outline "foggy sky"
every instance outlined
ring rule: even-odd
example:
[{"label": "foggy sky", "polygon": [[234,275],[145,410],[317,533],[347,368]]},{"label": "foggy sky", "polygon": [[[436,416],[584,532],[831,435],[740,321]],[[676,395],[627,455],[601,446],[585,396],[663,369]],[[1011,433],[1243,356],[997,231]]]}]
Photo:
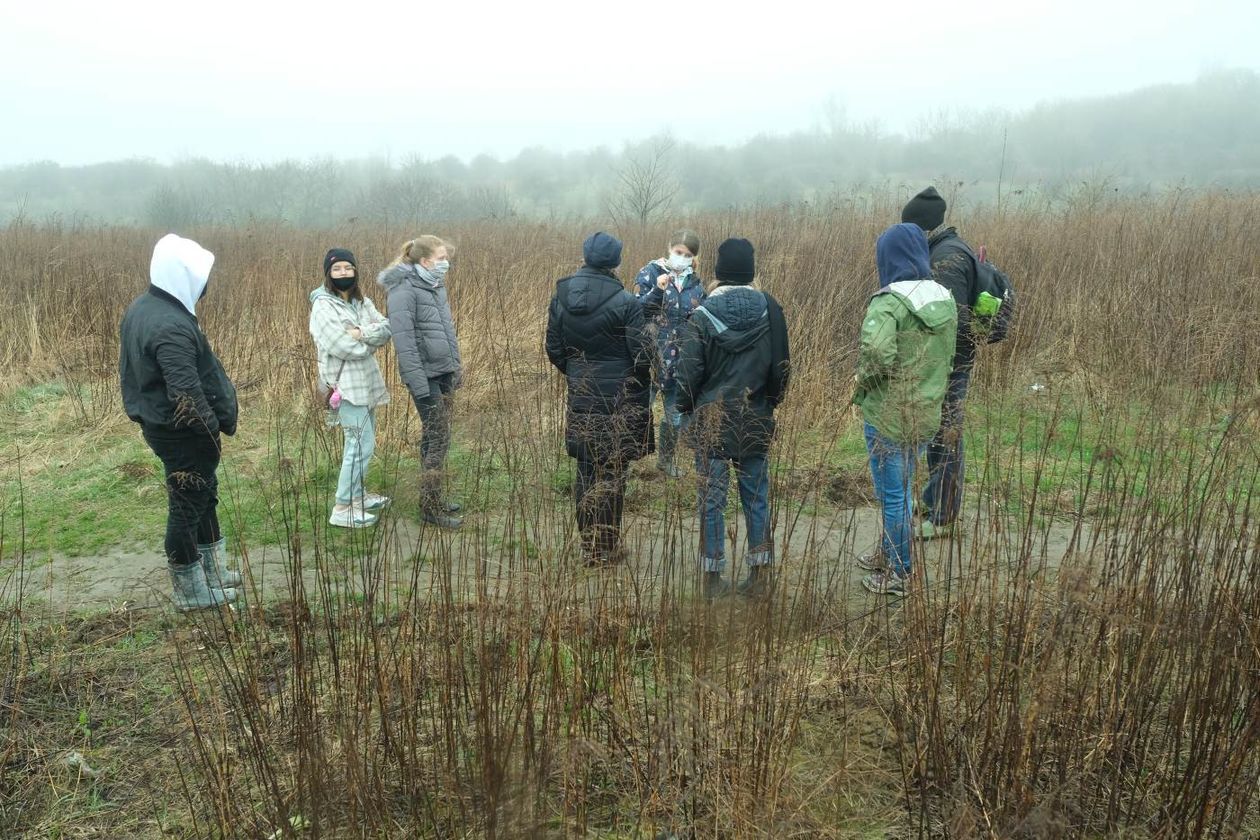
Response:
[{"label": "foggy sky", "polygon": [[75,165],[137,156],[169,161],[190,157],[262,162],[290,158],[387,156],[392,160],[487,153],[504,158],[536,144],[563,151],[623,143],[667,130],[680,139],[715,145],[824,125],[830,112],[892,131],[909,131],[924,115],[944,110],[1028,107],[1040,101],[1115,93],[1150,84],[1190,81],[1202,72],[1223,67],[1259,67],[1260,18],[1252,0],[1182,1],[1035,0],[1031,2],[869,3],[856,12],[841,2],[782,0],[761,5],[722,3],[522,3],[467,0],[449,4],[376,0],[331,4],[226,0],[204,3],[42,1],[10,5],[0,30],[0,166],[46,159]]}]

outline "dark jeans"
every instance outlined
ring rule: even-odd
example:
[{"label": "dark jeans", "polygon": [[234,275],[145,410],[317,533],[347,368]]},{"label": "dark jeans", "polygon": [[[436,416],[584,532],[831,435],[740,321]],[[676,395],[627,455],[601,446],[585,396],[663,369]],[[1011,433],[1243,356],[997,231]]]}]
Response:
[{"label": "dark jeans", "polygon": [[962,507],[965,463],[963,437],[964,405],[970,377],[970,370],[954,370],[950,375],[942,411],[942,425],[927,448],[927,466],[930,474],[923,494],[924,514],[934,525],[946,525],[955,521]]},{"label": "dark jeans", "polygon": [[575,486],[576,517],[584,550],[607,555],[619,549],[627,478],[627,465],[625,459],[593,460],[578,458],[577,463],[577,478]]},{"label": "dark jeans", "polygon": [[429,394],[423,398],[413,398],[421,419],[422,431],[420,444],[421,470],[420,492],[422,509],[435,510],[442,505],[442,472],[451,444],[451,415],[456,374],[451,373],[429,379]]},{"label": "dark jeans", "polygon": [[711,458],[701,451],[696,452],[696,467],[699,480],[698,501],[702,530],[701,561],[704,572],[721,572],[725,565],[725,510],[729,489],[730,465],[734,464],[740,498],[747,529],[747,562],[749,566],[770,564],[773,560],[770,525],[768,460],[764,455],[750,456],[740,459]]},{"label": "dark jeans", "polygon": [[170,566],[184,567],[199,563],[198,546],[218,542],[221,536],[216,510],[218,501],[216,472],[220,459],[220,439],[203,434],[161,432],[145,429],[143,433],[145,440],[164,465],[168,495],[168,517],[165,541],[165,550]]}]

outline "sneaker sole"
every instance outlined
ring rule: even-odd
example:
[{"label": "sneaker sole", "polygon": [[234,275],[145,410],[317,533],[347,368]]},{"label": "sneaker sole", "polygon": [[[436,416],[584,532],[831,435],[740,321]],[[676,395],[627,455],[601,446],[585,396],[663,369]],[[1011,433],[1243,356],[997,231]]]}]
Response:
[{"label": "sneaker sole", "polygon": [[347,529],[359,529],[371,527],[376,524],[376,520],[355,522],[341,522],[329,519],[329,525]]}]

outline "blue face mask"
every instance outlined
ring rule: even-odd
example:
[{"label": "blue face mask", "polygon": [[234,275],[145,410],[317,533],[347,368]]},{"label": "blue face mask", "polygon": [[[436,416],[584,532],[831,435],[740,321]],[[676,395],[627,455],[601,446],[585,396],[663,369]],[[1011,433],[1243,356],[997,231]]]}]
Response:
[{"label": "blue face mask", "polygon": [[443,279],[449,270],[450,264],[448,260],[436,261],[430,271],[433,276],[438,279]]}]

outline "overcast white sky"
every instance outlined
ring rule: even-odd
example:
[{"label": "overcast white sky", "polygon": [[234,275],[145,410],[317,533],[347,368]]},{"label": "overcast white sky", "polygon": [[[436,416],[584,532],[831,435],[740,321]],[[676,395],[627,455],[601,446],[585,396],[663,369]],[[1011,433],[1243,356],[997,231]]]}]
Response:
[{"label": "overcast white sky", "polygon": [[840,104],[854,121],[879,120],[886,129],[903,130],[925,113],[944,108],[1026,107],[1049,99],[1118,92],[1153,83],[1191,81],[1204,70],[1260,66],[1260,17],[1254,0],[1001,0],[851,4],[834,0],[776,0],[762,4],[637,2],[403,2],[281,3],[262,0],[71,2],[64,0],[10,0],[0,27],[0,165],[48,159],[73,164],[140,156],[168,161],[190,156],[256,161],[327,156],[472,157],[483,152],[506,158],[533,144],[568,150],[639,139],[667,128],[684,140],[731,144],[761,132],[783,133],[821,123],[828,100]]}]

